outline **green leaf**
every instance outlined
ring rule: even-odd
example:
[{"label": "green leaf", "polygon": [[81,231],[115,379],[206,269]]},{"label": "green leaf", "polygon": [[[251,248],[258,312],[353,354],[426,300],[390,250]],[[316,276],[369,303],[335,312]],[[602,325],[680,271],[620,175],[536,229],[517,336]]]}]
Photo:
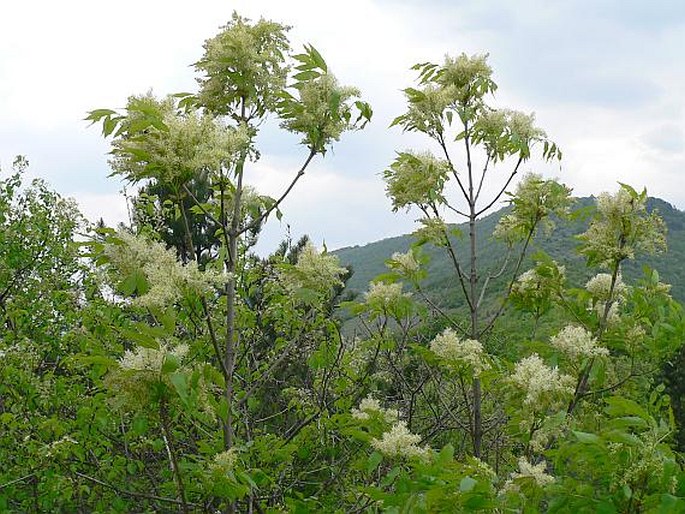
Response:
[{"label": "green leaf", "polygon": [[188,398],[188,385],[186,376],[182,373],[172,373],[169,377],[170,382],[171,382],[179,396],[183,402],[187,402]]},{"label": "green leaf", "polygon": [[142,415],[137,415],[133,420],[132,424],[132,428],[135,434],[139,436],[143,434],[147,431],[148,425],[147,418]]},{"label": "green leaf", "polygon": [[313,70],[309,70],[307,71],[303,71],[296,74],[294,76],[295,79],[302,82],[310,80],[315,79],[321,76],[322,75],[318,72]]},{"label": "green leaf", "polygon": [[305,47],[308,51],[309,55],[318,68],[326,72],[328,71],[326,62],[318,51],[311,45],[305,45]]},{"label": "green leaf", "polygon": [[644,408],[634,401],[623,397],[615,396],[610,398],[606,399],[607,406],[605,410],[609,415],[618,417],[627,416],[638,416],[646,421],[650,421],[653,419],[650,415]]},{"label": "green leaf", "polygon": [[94,123],[98,121],[104,117],[108,117],[116,114],[116,111],[109,109],[96,109],[88,112],[88,116],[83,120],[90,121]]},{"label": "green leaf", "polygon": [[122,328],[121,332],[124,337],[142,347],[154,349],[159,349],[159,343],[157,339],[150,330],[140,329],[140,325],[144,325],[141,322],[130,327]]},{"label": "green leaf", "polygon": [[585,432],[577,431],[573,431],[573,433],[580,442],[588,444],[597,444],[601,443],[602,439],[595,434]]},{"label": "green leaf", "polygon": [[385,487],[391,484],[392,484],[395,479],[399,474],[401,470],[401,468],[396,466],[385,476],[380,485],[383,487]]},{"label": "green leaf", "polygon": [[118,362],[113,358],[101,355],[97,355],[87,356],[82,355],[74,357],[74,361],[86,365],[98,365],[103,366],[107,368],[114,368],[118,366]]},{"label": "green leaf", "polygon": [[470,491],[474,488],[478,481],[468,476],[466,476],[460,481],[459,490],[462,492],[466,492]]},{"label": "green leaf", "polygon": [[446,465],[450,463],[454,460],[454,447],[452,444],[448,444],[443,447],[439,453],[437,461],[439,464]]},{"label": "green leaf", "polygon": [[661,496],[661,501],[657,512],[660,514],[669,514],[677,512],[682,512],[683,507],[685,502],[683,502],[682,498],[677,497],[667,493]]},{"label": "green leaf", "polygon": [[178,359],[175,355],[171,354],[166,354],[164,361],[161,371],[165,374],[170,373],[176,371],[180,367],[180,363]]},{"label": "green leaf", "polygon": [[135,293],[144,294],[148,287],[146,278],[143,272],[138,269],[130,274],[121,282],[119,287],[122,294],[129,296],[133,295]]},{"label": "green leaf", "polygon": [[250,485],[250,487],[256,489],[258,486],[249,474],[243,471],[240,471],[236,472],[236,477],[242,482]]},{"label": "green leaf", "polygon": [[367,463],[367,472],[370,473],[374,471],[379,465],[383,459],[382,454],[376,451],[371,454],[368,458]]}]

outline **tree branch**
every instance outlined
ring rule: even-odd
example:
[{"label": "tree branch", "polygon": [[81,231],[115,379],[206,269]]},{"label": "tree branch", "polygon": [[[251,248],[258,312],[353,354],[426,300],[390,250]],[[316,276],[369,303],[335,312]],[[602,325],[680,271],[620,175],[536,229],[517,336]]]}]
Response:
[{"label": "tree branch", "polygon": [[[139,492],[124,490],[112,484],[107,483],[95,478],[76,471],[75,474],[84,479],[99,485],[113,490],[118,493],[126,496],[142,498],[174,504],[181,506],[184,505],[182,501],[172,498],[168,498]],[[199,508],[201,505],[189,502],[186,502],[186,505]]]},{"label": "tree branch", "polygon": [[504,193],[516,174],[517,174],[521,163],[523,162],[523,157],[519,157],[519,159],[514,169],[510,175],[506,182],[500,191],[490,203],[484,208],[477,212],[476,216],[479,216],[491,208],[500,198]]},{"label": "tree branch", "polygon": [[306,169],[316,154],[316,151],[311,150],[307,158],[290,184],[280,197],[263,213],[246,226],[239,230],[235,235],[239,236],[244,233],[255,228],[275,210],[289,194],[299,180],[304,174]]},{"label": "tree branch", "polygon": [[486,290],[489,284],[490,280],[495,280],[501,276],[505,271],[509,261],[511,254],[511,247],[509,247],[501,268],[495,275],[488,275],[485,280],[476,306],[479,308],[483,300]]},{"label": "tree branch", "polygon": [[485,165],[482,173],[481,176],[475,197],[474,202],[477,202],[478,198],[479,198],[484,181],[485,176],[487,172],[489,164],[491,159],[491,156],[488,152]]},{"label": "tree branch", "polygon": [[469,197],[461,181],[453,164],[447,148],[446,144],[442,135],[439,135],[438,142],[442,149],[446,159],[455,178],[467,202],[469,202]]}]

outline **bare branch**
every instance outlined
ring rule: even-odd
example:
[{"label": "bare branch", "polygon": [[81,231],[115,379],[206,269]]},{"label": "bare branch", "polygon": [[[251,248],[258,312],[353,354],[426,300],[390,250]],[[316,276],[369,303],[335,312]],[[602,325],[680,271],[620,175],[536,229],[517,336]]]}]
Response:
[{"label": "bare branch", "polygon": [[469,202],[469,197],[457,173],[456,169],[453,164],[447,148],[446,144],[442,135],[439,135],[438,142],[442,149],[446,159],[455,178],[467,202]]},{"label": "bare branch", "polygon": [[480,179],[478,188],[475,196],[474,203],[477,202],[478,198],[479,198],[484,181],[488,168],[491,158],[490,152],[489,154],[488,152],[485,165]]},{"label": "bare branch", "polygon": [[498,310],[488,323],[481,333],[481,336],[489,331],[493,327],[495,322],[503,312],[509,299],[514,284],[519,274],[519,271],[526,254],[529,245],[532,239],[536,226],[534,225],[529,231],[517,261],[517,263],[508,286],[506,293]]},{"label": "bare branch", "polygon": [[511,247],[509,247],[501,268],[495,275],[489,275],[486,279],[481,290],[477,304],[475,305],[479,308],[484,298],[485,293],[489,284],[490,280],[495,280],[501,276],[505,271],[510,259],[511,253]]},{"label": "bare branch", "polygon": [[502,188],[492,201],[484,208],[477,212],[476,216],[479,216],[491,208],[500,198],[504,193],[515,176],[518,172],[520,165],[523,161],[523,157],[519,157],[519,159],[514,169],[510,175],[506,182]]},{"label": "bare branch", "polygon": [[[112,484],[107,483],[95,478],[76,471],[75,474],[84,479],[99,485],[110,489],[120,494],[132,497],[144,498],[152,500],[175,504],[178,505],[183,505],[182,501],[172,498],[168,498],[139,492],[124,490]],[[189,502],[186,502],[186,505],[200,508],[201,505]]]},{"label": "bare branch", "polygon": [[279,198],[263,213],[249,224],[238,231],[234,234],[238,236],[246,232],[255,228],[275,210],[289,194],[299,180],[305,173],[306,169],[316,154],[315,150],[310,150],[310,153],[290,184]]}]

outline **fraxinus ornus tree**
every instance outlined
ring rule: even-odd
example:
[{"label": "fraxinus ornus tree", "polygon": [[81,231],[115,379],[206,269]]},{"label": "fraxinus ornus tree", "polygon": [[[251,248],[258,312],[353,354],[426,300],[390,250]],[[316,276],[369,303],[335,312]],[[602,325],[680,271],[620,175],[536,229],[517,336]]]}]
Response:
[{"label": "fraxinus ornus tree", "polygon": [[[181,291],[165,296],[160,293],[150,302],[151,294],[170,286],[168,271],[154,272],[154,261],[133,276],[120,266],[123,284],[135,284],[126,291],[138,295],[138,304],[154,310],[170,308],[168,300],[185,300],[200,306],[206,334],[212,345],[215,364],[222,377],[222,398],[215,405],[222,430],[224,451],[231,452],[236,443],[237,412],[248,399],[263,376],[238,386],[236,358],[244,354],[250,342],[243,337],[245,320],[254,316],[245,302],[247,291],[243,282],[247,272],[247,252],[253,246],[262,224],[273,214],[280,216],[279,208],[317,156],[323,156],[344,132],[363,128],[373,115],[370,106],[359,99],[357,88],[340,85],[317,50],[308,44],[302,53],[293,54],[286,36],[289,27],[262,19],[254,23],[235,14],[232,19],[215,37],[206,41],[202,58],[196,63],[199,91],[195,94],[176,94],[159,100],[150,94],[131,97],[123,112],[104,109],[92,111],[87,119],[102,123],[104,136],[113,136],[111,162],[114,172],[135,185],[153,183],[169,191],[173,209],[184,228],[185,244],[180,256],[183,262],[172,266],[179,270],[176,285]],[[292,180],[277,199],[260,195],[249,185],[250,166],[261,157],[255,141],[261,127],[268,118],[278,118],[282,129],[300,135],[305,156],[299,169],[294,170]],[[218,247],[214,259],[204,263],[196,252],[187,210],[189,202],[193,213],[211,221]],[[110,234],[110,246],[130,249],[143,234],[134,235]],[[208,183],[211,192],[206,199],[196,198],[193,185],[198,182]],[[171,459],[181,499],[185,503],[181,470]],[[258,368],[265,374],[272,373],[274,368],[268,361]],[[162,425],[166,407],[161,402]]]}]

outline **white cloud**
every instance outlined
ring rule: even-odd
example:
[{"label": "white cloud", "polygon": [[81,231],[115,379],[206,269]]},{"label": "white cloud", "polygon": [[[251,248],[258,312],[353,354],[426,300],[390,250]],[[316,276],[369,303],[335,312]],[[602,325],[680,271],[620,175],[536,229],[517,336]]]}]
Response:
[{"label": "white cloud", "polygon": [[[273,215],[264,231],[258,250],[264,254],[274,248],[286,235],[290,226],[293,239],[306,234],[318,245],[326,244],[330,250],[412,231],[412,217],[408,215],[392,215],[389,202],[385,197],[384,186],[379,177],[372,175],[367,178],[350,177],[319,162],[314,164],[296,185],[291,194],[282,204],[283,217],[280,222]],[[267,158],[247,171],[249,183],[263,193],[278,198],[292,180],[300,164],[296,160],[288,158]]]},{"label": "white cloud", "polygon": [[81,211],[88,220],[94,223],[101,219],[109,226],[115,227],[120,223],[128,223],[129,218],[126,201],[123,194],[115,193],[102,193],[80,192],[67,192],[65,196],[72,198],[76,201],[79,206]]}]

